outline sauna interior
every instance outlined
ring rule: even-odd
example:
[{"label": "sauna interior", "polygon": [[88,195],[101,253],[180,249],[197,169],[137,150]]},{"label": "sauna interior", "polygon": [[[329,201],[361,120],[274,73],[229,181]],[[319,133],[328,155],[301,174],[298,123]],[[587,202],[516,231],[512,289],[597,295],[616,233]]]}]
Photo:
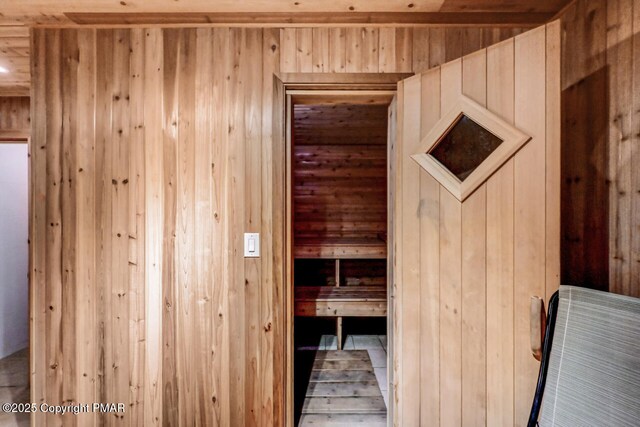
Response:
[{"label": "sauna interior", "polygon": [[[17,410],[0,410],[0,426],[124,426],[323,427],[530,426],[539,375],[544,374],[545,311],[557,290],[580,286],[615,297],[640,298],[640,0],[186,0],[3,0],[0,7],[0,401]],[[452,170],[437,148],[464,115],[501,140],[474,161],[475,170]],[[609,377],[629,381],[638,370],[639,348],[618,359],[605,358],[597,374],[629,361],[628,374]],[[91,402],[125,404],[125,410],[72,412]],[[479,153],[472,141],[484,132],[473,125],[461,144],[462,152]],[[579,344],[578,354],[594,354],[587,339],[553,341]],[[615,336],[634,333],[633,322],[618,321]],[[593,403],[638,402],[640,379],[632,397]],[[626,389],[608,381],[598,381],[616,392]],[[37,405],[38,412],[18,411],[26,404]],[[61,414],[40,405],[71,408]],[[580,404],[565,412],[579,417]],[[640,420],[640,404],[629,413]]]},{"label": "sauna interior", "polygon": [[387,233],[388,111],[391,95],[367,98],[360,95],[351,100],[346,92],[323,99],[322,95],[309,98],[292,96],[291,131],[291,182],[293,290],[295,300],[294,347],[294,377],[296,401],[296,420],[301,427],[331,422],[332,416],[372,425],[386,425],[388,393],[387,378]]}]

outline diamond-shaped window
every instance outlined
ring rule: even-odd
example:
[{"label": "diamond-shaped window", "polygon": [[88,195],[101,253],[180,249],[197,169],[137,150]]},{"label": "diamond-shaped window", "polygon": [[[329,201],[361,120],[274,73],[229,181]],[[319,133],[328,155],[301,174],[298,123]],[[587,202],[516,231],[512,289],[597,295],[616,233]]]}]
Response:
[{"label": "diamond-shaped window", "polygon": [[421,151],[411,156],[418,164],[440,182],[444,187],[461,201],[465,199],[529,140],[528,136],[495,114],[465,96],[461,96],[452,109],[439,120],[421,142]]},{"label": "diamond-shaped window", "polygon": [[455,123],[429,153],[461,181],[463,181],[504,141],[499,138],[478,124],[467,116],[463,114],[460,115]]}]

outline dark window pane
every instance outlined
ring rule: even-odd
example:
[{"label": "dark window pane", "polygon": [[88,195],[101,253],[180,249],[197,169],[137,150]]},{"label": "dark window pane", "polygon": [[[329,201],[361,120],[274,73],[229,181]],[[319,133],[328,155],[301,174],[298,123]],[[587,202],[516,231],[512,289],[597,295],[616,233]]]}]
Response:
[{"label": "dark window pane", "polygon": [[462,182],[504,141],[463,114],[457,121],[441,139],[433,149],[428,153],[432,156],[452,173]]}]

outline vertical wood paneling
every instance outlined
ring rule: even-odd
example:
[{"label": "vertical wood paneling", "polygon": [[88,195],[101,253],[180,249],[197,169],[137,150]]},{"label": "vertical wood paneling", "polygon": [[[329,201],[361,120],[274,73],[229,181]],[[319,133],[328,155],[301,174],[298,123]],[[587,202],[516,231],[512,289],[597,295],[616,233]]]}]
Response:
[{"label": "vertical wood paneling", "polygon": [[[77,69],[78,65],[77,48],[77,33],[62,33],[61,38],[61,44],[63,60],[61,71],[62,84],[70,90],[62,92],[61,179],[59,183],[61,194],[61,225],[65,230],[62,234],[62,244],[61,261],[62,277],[61,302],[62,318],[61,339],[62,349],[61,370],[64,377],[62,384],[62,400],[73,402],[76,391],[76,364],[73,357],[64,357],[65,354],[75,354],[75,337],[78,331],[75,317],[77,283],[76,274],[76,241],[77,229],[76,225],[77,199],[75,191],[77,175],[75,165],[77,161],[75,148],[72,144],[77,123],[76,116],[76,103],[72,96],[77,90]],[[64,414],[62,421],[64,425],[76,425],[77,418],[70,414]]]},{"label": "vertical wood paneling", "polygon": [[[30,255],[30,347],[31,351],[30,364],[30,394],[31,402],[40,404],[45,401],[47,390],[47,377],[46,335],[48,322],[46,299],[46,259],[48,227],[46,220],[46,206],[43,206],[48,190],[46,173],[30,173],[30,223],[29,227]],[[47,79],[46,66],[46,32],[33,30],[31,34],[32,42],[32,56],[31,67],[34,78],[32,82],[32,91],[39,94],[31,105],[34,116],[41,118],[34,127],[30,149],[30,171],[46,171],[47,155],[46,113],[47,109],[46,86]],[[34,417],[32,424],[39,427],[45,425],[45,417]],[[95,369],[87,375],[95,375]],[[80,367],[84,365],[80,360]]]},{"label": "vertical wood paneling", "polygon": [[483,47],[482,32],[482,28],[477,27],[475,28],[464,28],[462,34],[463,55],[467,55],[471,53],[475,52],[479,50]]},{"label": "vertical wood paneling", "polygon": [[[387,201],[387,225],[388,241],[395,242],[396,222],[394,221],[396,208],[396,197],[395,199],[397,177],[395,172],[397,165],[397,131],[398,119],[397,117],[398,97],[396,93],[388,107],[387,126],[387,192],[388,196]],[[393,242],[388,249],[386,268],[388,288],[389,292],[388,300],[387,331],[393,331],[394,325],[396,302],[396,291],[397,293],[395,270],[395,255],[397,249]],[[393,368],[396,360],[395,341],[395,337],[392,333],[388,333],[387,340],[388,350],[387,361],[387,365],[392,367],[392,369],[387,369],[389,391],[392,399],[395,399],[394,386],[396,373]],[[388,425],[395,425],[397,418],[395,415],[396,405],[394,401],[394,405],[388,405],[387,412]]]},{"label": "vertical wood paneling", "polygon": [[356,27],[352,28],[347,28],[345,36],[346,54],[345,53],[346,63],[346,72],[357,72],[362,69],[362,52],[364,48],[363,45],[363,33],[364,29]]},{"label": "vertical wood paneling", "polygon": [[[311,28],[300,28],[296,30],[296,72],[313,72],[313,59],[312,55],[313,45],[313,37]],[[253,63],[257,59],[254,57],[249,60]],[[259,63],[263,63],[260,59]],[[261,32],[263,30],[257,30]]]},{"label": "vertical wood paneling", "polygon": [[[636,165],[640,160],[640,151],[638,147],[640,144],[640,59],[640,41],[639,37],[640,31],[640,2],[633,0],[632,49],[631,55],[632,61],[632,87],[631,91],[632,95],[630,132],[631,142],[631,154],[630,163]],[[631,179],[631,216],[630,218],[632,238],[631,246],[630,263],[632,267],[631,272],[629,295],[637,297],[640,297],[640,258],[640,172],[637,167],[633,167]]]},{"label": "vertical wood paneling", "polygon": [[362,29],[362,48],[361,71],[369,73],[377,73],[379,65],[379,28],[370,28],[366,27]]},{"label": "vertical wood paneling", "polygon": [[413,57],[412,50],[413,45],[412,40],[412,35],[413,29],[409,27],[400,27],[395,29],[395,68],[396,72],[411,72],[412,68],[412,61]]},{"label": "vertical wood paneling", "polygon": [[429,67],[436,67],[441,65],[445,63],[446,49],[447,46],[445,36],[445,28],[434,28],[430,30],[430,36],[429,41],[431,45],[429,52]]},{"label": "vertical wood paneling", "polygon": [[[329,72],[345,72],[347,64],[346,52],[347,48],[346,41],[346,35],[347,29],[343,28],[331,28],[329,35],[329,59],[330,61]],[[288,56],[288,52],[285,50],[286,46],[286,40],[282,39],[281,58]],[[286,72],[281,66],[281,71]]]},{"label": "vertical wood paneling", "polygon": [[[112,250],[112,256],[110,260],[111,280],[111,318],[104,321],[110,321],[111,334],[110,361],[106,366],[105,378],[108,382],[107,388],[109,397],[119,402],[129,400],[129,350],[131,342],[129,335],[129,307],[131,295],[128,291],[129,279],[129,268],[121,268],[129,265],[128,243],[129,178],[128,180],[130,157],[130,97],[129,90],[130,30],[118,30],[113,32],[113,68],[111,72],[112,83],[111,126],[112,145],[111,166],[111,185],[109,189],[111,201],[111,222],[112,226],[109,244]],[[129,414],[122,414],[119,421],[124,424],[129,423]]]},{"label": "vertical wood paneling", "polygon": [[[440,368],[440,308],[440,233],[440,186],[436,180],[424,171],[420,171],[420,284],[421,315],[420,334],[420,425],[438,425],[440,418],[440,384],[439,380]],[[431,101],[440,98],[440,70],[436,69],[421,76],[421,139],[440,118],[440,103]]]},{"label": "vertical wood paneling", "polygon": [[281,49],[283,53],[280,58],[281,59],[280,68],[281,72],[296,72],[297,58],[296,35],[296,28],[285,28],[280,30]]},{"label": "vertical wood paneling", "polygon": [[395,57],[396,53],[395,38],[395,29],[393,28],[384,27],[379,29],[379,61],[378,66],[379,72],[393,72],[395,68]]},{"label": "vertical wood paneling", "polygon": [[162,114],[162,85],[163,79],[162,54],[164,47],[161,29],[146,29],[145,33],[144,64],[144,98],[140,101],[144,106],[144,174],[145,192],[144,196],[145,212],[144,274],[145,278],[144,287],[145,309],[144,315],[145,337],[144,380],[144,425],[157,426],[164,424],[163,411],[163,387],[164,383],[163,362],[163,283],[162,243],[164,238],[164,194],[163,189],[164,175],[163,168],[164,162]]},{"label": "vertical wood paneling", "polygon": [[[522,425],[526,422],[539,366],[530,354],[528,304],[532,295],[548,296],[557,289],[559,273],[559,126],[559,26],[555,23],[469,55],[422,74],[421,108],[406,101],[417,88],[408,86],[415,76],[399,85],[399,120],[403,128],[402,144],[411,145],[407,111],[421,111],[421,136],[429,132],[441,112],[448,111],[461,94],[468,96],[532,135],[532,139],[462,203],[425,172],[421,172],[419,198],[403,185],[394,205],[402,214],[402,224],[395,228],[405,233],[394,238],[402,252],[396,255],[396,276],[403,280],[397,285],[401,303],[395,310],[404,314],[395,318],[397,365],[394,373],[409,381],[420,382],[420,421],[413,420],[415,405],[400,404],[394,420],[401,425]],[[414,318],[406,314],[420,297],[420,380],[411,377],[404,370],[415,365],[411,345],[406,342],[412,330],[406,323]],[[419,229],[420,290],[413,289],[411,273],[416,261],[409,245]],[[483,32],[463,31],[459,34],[451,31],[448,38],[476,46],[484,43]],[[415,201],[420,199],[419,224],[407,228],[405,221],[411,220]],[[402,149],[405,157],[395,160],[402,177],[407,176],[408,152]],[[399,383],[400,390],[411,390],[411,385]],[[417,145],[411,153],[424,148]],[[428,383],[436,378],[438,386]]]},{"label": "vertical wood paneling", "polygon": [[[245,222],[244,211],[245,194],[244,171],[245,160],[244,131],[245,121],[243,99],[243,91],[250,71],[243,67],[241,57],[243,45],[246,39],[246,29],[230,29],[229,49],[231,53],[230,73],[231,77],[228,95],[229,99],[229,165],[227,185],[231,195],[228,206],[229,222],[227,231],[229,235],[228,248],[231,252],[229,263],[231,277],[236,279],[229,282],[228,304],[229,308],[230,400],[231,404],[230,421],[231,425],[245,425],[247,416],[246,387],[251,385],[245,383],[246,345],[244,334],[246,326],[245,285],[245,265],[243,257],[242,236]],[[295,31],[291,37],[295,40]]]},{"label": "vertical wood paneling", "polygon": [[[142,103],[132,102],[130,108],[130,160],[127,175],[129,189],[127,242],[129,246],[129,275],[128,292],[130,297],[129,312],[130,347],[129,356],[129,400],[131,404],[129,414],[129,425],[144,425],[143,412],[143,378],[145,342],[144,320],[145,316],[145,302],[144,285],[145,221],[145,188],[144,175],[145,171],[144,158],[145,145],[144,140],[144,109]],[[130,99],[144,99],[144,62],[145,32],[143,28],[131,31],[131,40],[130,51],[131,55],[129,93]],[[90,44],[86,51],[90,55]],[[87,110],[90,115],[91,109],[87,105]]]},{"label": "vertical wood paneling", "polygon": [[[67,417],[78,425],[281,425],[284,418],[284,308],[282,231],[284,226],[279,201],[284,183],[279,165],[284,154],[271,131],[278,130],[272,104],[283,95],[274,93],[274,72],[408,72],[417,67],[431,68],[466,46],[478,46],[481,32],[459,30],[463,46],[446,46],[443,29],[365,28],[262,29],[258,28],[33,30],[34,119],[32,149],[32,333],[33,401],[123,401],[128,405],[126,414]],[[459,347],[442,349],[437,343],[460,342],[466,329],[473,339],[476,326],[462,297],[469,273],[445,267],[442,260],[464,251],[460,225],[464,211],[411,161],[413,172],[401,184],[404,192],[414,194],[413,208],[399,207],[398,214],[421,231],[404,240],[397,259],[413,260],[414,267],[398,283],[397,345],[412,362],[394,361],[398,374],[393,383],[399,421],[414,425],[462,420],[460,392],[479,388],[477,381],[469,390],[462,379],[466,370]],[[398,128],[398,149],[408,155],[463,86],[460,61],[457,74],[438,70],[408,82],[397,109],[410,115]],[[242,232],[261,232],[263,258],[246,260],[242,256]],[[62,417],[38,414],[35,425],[61,425]]]},{"label": "vertical wood paneling", "polygon": [[163,422],[168,425],[178,425],[180,413],[177,357],[178,337],[176,329],[177,313],[178,308],[176,291],[179,260],[176,255],[176,216],[177,205],[176,200],[178,165],[177,143],[178,135],[178,85],[179,71],[178,66],[180,41],[182,33],[179,29],[163,31],[163,99],[164,103],[163,118],[163,190],[164,194],[163,219],[164,238],[163,243],[162,259],[163,269],[162,286],[163,314],[162,318],[163,332],[163,401],[162,405],[163,415]]},{"label": "vertical wood paneling", "polygon": [[633,51],[632,47],[633,27],[633,0],[613,0],[607,2],[607,63],[610,75],[609,80],[609,163],[608,161],[610,188],[609,198],[610,262],[610,291],[627,295],[631,295],[631,274],[632,264],[638,264],[631,257],[631,208],[632,146],[631,111],[633,98],[632,93]]},{"label": "vertical wood paneling", "polygon": [[463,346],[461,375],[462,381],[462,426],[486,426],[486,301],[486,270],[486,217],[487,213],[486,198],[486,186],[482,184],[462,205],[462,297],[461,310],[462,326],[461,341]]},{"label": "vertical wood paneling", "polygon": [[178,383],[179,425],[195,425],[195,420],[196,388],[194,368],[191,358],[195,344],[194,333],[195,289],[196,281],[195,274],[196,260],[194,256],[194,239],[196,227],[195,218],[195,128],[195,78],[196,52],[196,30],[182,31],[179,38],[177,65],[177,108],[178,120],[176,149],[177,153],[176,200],[176,253],[177,259],[176,296],[176,362]]},{"label": "vertical wood paneling", "polygon": [[[285,196],[290,192],[286,187],[286,165],[277,166],[277,159],[287,158],[287,151],[285,145],[287,129],[286,122],[286,96],[282,82],[276,77],[272,77],[273,84],[272,115],[272,131],[271,140],[273,148],[272,178],[274,193],[270,188],[265,190],[272,194],[272,201],[273,265],[273,320],[272,325],[274,345],[273,349],[274,375],[273,405],[275,426],[287,423],[290,416],[285,409],[285,401],[291,397],[293,388],[289,383],[290,372],[287,371],[285,354],[291,347],[287,335],[286,319],[290,318],[287,311],[289,306],[285,298],[285,284],[288,279],[290,264],[287,260],[287,250],[286,243],[282,237],[286,235],[287,223],[287,216],[281,206],[287,206]],[[282,54],[276,45],[277,56]]]},{"label": "vertical wood paneling", "polygon": [[210,119],[213,113],[213,82],[211,78],[214,68],[214,54],[213,31],[209,29],[197,29],[196,36],[195,104],[194,140],[195,162],[194,168],[195,184],[195,224],[213,223],[211,227],[207,227],[195,234],[194,241],[195,265],[195,280],[194,345],[195,353],[203,362],[193,366],[195,381],[194,399],[195,411],[194,425],[203,426],[214,424],[213,398],[216,391],[213,381],[220,376],[211,370],[214,365],[214,332],[215,308],[213,300],[214,287],[219,285],[214,279],[212,266],[214,265],[214,235],[217,221],[213,213],[214,204],[213,199],[214,192],[213,183],[215,161],[213,154],[214,126]]},{"label": "vertical wood paneling", "polygon": [[412,68],[415,73],[420,73],[426,71],[431,68],[429,63],[430,57],[430,36],[431,28],[414,28],[412,40],[413,45]]},{"label": "vertical wood paneling", "polygon": [[[251,68],[254,60],[262,64],[262,29],[247,29],[246,44],[243,50],[241,70],[246,72],[245,77],[249,90],[244,90],[244,118],[245,172],[244,231],[262,233],[262,217],[261,213],[262,195],[261,189],[262,167],[261,135],[262,125],[261,107],[262,103],[262,75]],[[262,376],[260,369],[260,333],[262,329],[260,324],[261,292],[261,259],[247,258],[244,262],[246,326],[245,338],[247,360],[245,366],[245,380],[247,384],[245,399],[247,405],[245,426],[259,426],[262,421],[262,409],[260,380]],[[297,35],[304,40],[303,48],[298,48],[298,55],[304,55],[303,69],[311,71],[311,29],[304,29],[304,33]]]},{"label": "vertical wood paneling", "polygon": [[[440,328],[441,333],[440,348],[440,423],[446,425],[461,425],[462,405],[461,399],[462,383],[462,271],[461,205],[459,201],[444,188],[440,187]],[[441,66],[440,106],[442,114],[450,110],[462,91],[462,61],[459,59]]]},{"label": "vertical wood paneling", "polygon": [[[549,79],[546,83],[546,100],[545,171],[546,181],[545,190],[546,204],[545,223],[546,233],[545,237],[546,251],[545,267],[546,271],[544,298],[548,301],[560,285],[561,256],[560,238],[561,234],[561,222],[552,220],[561,210],[561,194],[558,185],[561,181],[561,84],[560,79]],[[559,20],[546,26],[546,76],[561,76],[560,27]]]},{"label": "vertical wood paneling", "polygon": [[[513,197],[513,166],[515,160],[511,159],[487,181],[487,263],[486,272],[487,292],[486,296],[487,306],[486,342],[487,354],[487,426],[511,426],[514,421],[514,395],[513,340],[504,338],[514,336],[513,322],[514,318],[513,246],[514,242],[513,229],[514,210]],[[487,49],[487,108],[511,124],[514,119],[514,41],[511,39]]]},{"label": "vertical wood paneling", "polygon": [[[261,145],[262,156],[261,169],[261,216],[262,240],[264,248],[274,248],[274,238],[275,234],[273,212],[276,203],[272,194],[274,186],[274,146],[273,125],[278,116],[272,113],[274,93],[274,75],[279,69],[279,39],[277,30],[263,30],[262,90]],[[275,407],[275,403],[280,401],[283,386],[275,374],[281,365],[282,358],[280,345],[276,351],[275,344],[280,342],[275,336],[275,311],[279,309],[273,285],[279,281],[275,276],[274,258],[263,257],[261,266],[262,282],[260,286],[260,322],[258,326],[261,338],[260,358],[261,404],[261,422],[267,425],[281,425],[280,409]],[[320,32],[319,42],[317,38],[318,34],[315,28],[313,33],[314,51],[314,71],[316,64],[322,64],[322,69],[328,65],[328,28]],[[315,47],[318,43],[321,47],[320,60],[316,62]]]},{"label": "vertical wood paneling", "polygon": [[[514,424],[518,426],[526,424],[535,387],[538,363],[532,358],[528,334],[530,327],[528,317],[517,314],[528,312],[530,296],[545,296],[545,257],[546,251],[545,238],[546,222],[544,205],[546,201],[545,186],[546,107],[545,90],[546,53],[545,48],[545,28],[541,27],[519,36],[515,40],[515,73],[514,77],[515,97],[514,125],[533,138],[516,154],[514,168],[514,202],[515,206],[514,229],[515,248],[514,257],[514,275],[515,291],[514,295],[515,325],[515,417]],[[542,179],[531,179],[538,176]]]},{"label": "vertical wood paneling", "polygon": [[420,299],[415,297],[420,294],[420,235],[414,231],[419,230],[420,188],[416,183],[420,182],[420,168],[416,163],[411,161],[409,156],[418,150],[420,139],[421,76],[415,76],[404,81],[404,106],[402,124],[402,148],[398,153],[406,160],[402,167],[401,187],[403,204],[401,221],[402,227],[402,258],[408,267],[403,269],[401,274],[402,298],[402,310],[396,313],[403,318],[401,336],[403,360],[402,375],[399,380],[400,392],[400,403],[403,407],[403,423],[409,425],[418,425],[420,418],[420,384],[414,380],[420,366],[420,324],[417,320],[421,312]]},{"label": "vertical wood paneling", "polygon": [[[403,372],[403,357],[402,352],[403,344],[403,313],[402,315],[404,289],[402,285],[403,245],[404,241],[403,226],[402,222],[397,220],[390,223],[393,228],[393,269],[392,283],[393,307],[394,318],[392,320],[392,341],[394,346],[393,357],[391,363],[393,371],[391,375],[393,381],[390,399],[394,401],[392,411],[394,416],[392,423],[394,427],[402,426],[404,415],[403,411],[404,405],[400,404],[402,395],[401,383]],[[403,216],[403,182],[402,178],[403,158],[403,130],[405,117],[404,112],[405,82],[401,81],[397,83],[396,106],[396,118],[395,128],[396,132],[389,159],[395,159],[395,174],[389,181],[395,185],[389,190],[394,196],[393,201],[393,212],[395,219]],[[391,164],[389,168],[394,168]]]},{"label": "vertical wood paneling", "polygon": [[[483,183],[462,205],[462,339],[465,349],[462,355],[462,424],[466,426],[480,426],[486,424],[486,304],[481,303],[486,300],[486,230],[487,212],[486,187]],[[462,93],[486,107],[487,77],[486,51],[482,50],[462,58]]]},{"label": "vertical wood paneling", "polygon": [[[213,228],[212,233],[213,257],[211,261],[214,274],[213,306],[214,312],[213,372],[214,376],[214,393],[211,398],[215,422],[220,425],[230,419],[231,403],[229,399],[231,379],[229,369],[230,364],[229,343],[230,317],[228,300],[230,267],[228,251],[220,248],[228,248],[230,237],[228,231],[230,216],[228,212],[228,191],[229,145],[229,135],[228,128],[230,109],[230,78],[233,71],[231,59],[233,55],[230,49],[230,37],[228,29],[213,29],[214,68],[213,73],[213,104],[212,117],[213,133],[212,155],[213,193]],[[221,109],[216,113],[217,108]]]},{"label": "vertical wood paneling", "polygon": [[[97,31],[96,38],[96,46],[101,49],[96,54],[96,105],[95,109],[96,147],[95,151],[96,169],[96,181],[94,186],[96,195],[96,225],[99,231],[95,242],[97,290],[98,298],[97,316],[99,341],[97,352],[97,372],[104,380],[96,383],[98,400],[107,399],[106,378],[106,371],[107,357],[109,353],[108,344],[105,339],[110,329],[107,303],[110,299],[110,247],[104,243],[110,239],[111,227],[111,199],[109,195],[111,177],[107,176],[111,169],[111,159],[109,145],[105,142],[111,139],[111,128],[110,124],[112,95],[107,82],[107,77],[112,70],[113,41],[110,33],[106,31]],[[57,52],[48,52],[53,56]]]},{"label": "vertical wood paneling", "polygon": [[445,63],[450,61],[459,58],[463,56],[463,28],[445,28]]},{"label": "vertical wood paneling", "polygon": [[[78,42],[77,105],[78,122],[76,127],[77,183],[76,192],[79,203],[76,220],[77,230],[94,230],[96,225],[95,198],[94,185],[96,177],[96,168],[94,152],[95,144],[94,112],[95,104],[95,87],[93,83],[96,65],[94,51],[96,36],[95,30],[86,30],[78,33]],[[81,333],[76,335],[77,385],[77,400],[81,397],[96,400],[96,358],[98,345],[96,315],[97,308],[95,250],[95,235],[81,232],[76,235],[77,241],[76,263],[75,268],[79,284],[76,290],[77,301],[75,317],[82,320]],[[88,414],[82,422],[95,422],[97,414]]]},{"label": "vertical wood paneling", "polygon": [[[561,245],[562,284],[582,286],[603,290],[609,290],[610,265],[614,268],[610,258],[614,253],[610,254],[609,209],[610,193],[617,200],[616,190],[609,183],[608,163],[609,159],[609,104],[614,101],[608,95],[610,78],[613,74],[607,65],[607,0],[589,1],[579,0],[566,10],[561,19],[562,23],[562,154],[561,159],[562,187],[562,236]],[[589,104],[592,108],[581,108]]]},{"label": "vertical wood paneling", "polygon": [[[329,51],[329,28],[323,28],[313,28],[312,32],[313,46],[312,54],[313,72],[329,72],[330,70],[329,66],[330,62]],[[265,34],[269,32],[269,30],[265,30]],[[264,51],[268,53],[268,50]]]},{"label": "vertical wood paneling", "polygon": [[445,189],[440,185],[440,324],[441,337],[440,342],[440,425],[462,425],[462,408],[461,403],[462,382],[461,299],[461,258],[462,254],[461,239],[461,205],[458,200]]},{"label": "vertical wood paneling", "polygon": [[[45,304],[48,309],[46,316],[46,362],[48,367],[46,377],[47,394],[46,399],[62,402],[63,379],[62,340],[62,274],[61,270],[62,256],[62,242],[61,193],[62,174],[61,167],[62,110],[61,103],[61,86],[48,84],[45,89],[47,98],[46,129],[46,152],[47,160],[46,164],[47,188],[45,206],[48,229],[45,239],[48,246],[45,257],[46,268],[45,273]],[[61,65],[61,54],[56,58],[47,58],[46,65],[46,79],[60,79]],[[45,41],[47,51],[61,52],[61,35],[59,30],[47,33]],[[52,415],[46,415],[46,425],[61,425],[61,419]]]}]

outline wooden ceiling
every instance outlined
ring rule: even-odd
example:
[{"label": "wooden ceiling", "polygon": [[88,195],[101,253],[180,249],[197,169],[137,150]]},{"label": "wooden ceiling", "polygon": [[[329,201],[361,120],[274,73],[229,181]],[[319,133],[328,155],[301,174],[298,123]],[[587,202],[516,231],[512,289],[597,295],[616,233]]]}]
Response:
[{"label": "wooden ceiling", "polygon": [[296,14],[308,23],[358,23],[399,23],[428,23],[429,19],[436,23],[443,23],[442,17],[455,23],[470,23],[477,19],[498,21],[525,20],[530,23],[545,21],[567,4],[569,0],[395,0],[241,0],[122,0],[18,0],[4,2],[0,16],[0,25],[18,24],[39,25],[68,25],[76,23],[162,23],[168,20],[172,23],[212,23],[218,20],[227,23],[234,21],[258,24],[265,20],[275,25],[273,14],[277,14],[275,20],[281,20],[280,24],[296,22]]},{"label": "wooden ceiling", "polygon": [[0,72],[0,96],[23,96],[29,94],[30,80],[29,37],[29,31],[27,27],[5,26],[0,26],[0,66],[8,71],[7,73]]}]

